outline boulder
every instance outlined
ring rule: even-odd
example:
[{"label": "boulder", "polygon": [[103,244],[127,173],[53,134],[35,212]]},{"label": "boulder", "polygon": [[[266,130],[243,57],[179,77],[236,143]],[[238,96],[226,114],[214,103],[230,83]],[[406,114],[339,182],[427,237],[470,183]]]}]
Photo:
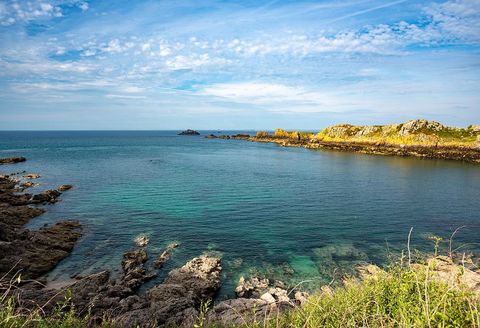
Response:
[{"label": "boulder", "polygon": [[441,124],[437,122],[433,121],[423,120],[412,120],[402,124],[401,123],[401,127],[399,131],[399,134],[403,136],[416,133],[419,132],[437,132],[442,131],[446,127]]},{"label": "boulder", "polygon": [[23,176],[26,179],[37,179],[41,177],[40,175],[35,173],[30,173],[32,174],[27,174]]},{"label": "boulder", "polygon": [[33,195],[33,196],[30,201],[30,204],[39,204],[44,203],[42,204],[49,203],[54,203],[58,200],[57,199],[61,194],[62,193],[57,190],[48,190],[44,192],[39,194]]},{"label": "boulder", "polygon": [[236,296],[240,298],[259,298],[263,294],[268,291],[270,283],[269,279],[261,279],[254,277],[247,281],[243,276],[239,278],[239,282],[235,290]]},{"label": "boulder", "polygon": [[169,244],[166,249],[162,252],[158,259],[154,262],[154,266],[157,268],[159,268],[163,267],[164,263],[169,259],[171,251],[179,246],[180,245],[176,243],[171,243],[173,244]]},{"label": "boulder", "polygon": [[66,191],[71,189],[72,187],[73,189],[73,185],[67,184],[65,184],[58,187],[59,192],[60,191]]},{"label": "boulder", "polygon": [[142,247],[146,246],[149,242],[149,238],[145,235],[140,235],[136,237],[134,241],[135,241],[135,243],[138,247]]}]

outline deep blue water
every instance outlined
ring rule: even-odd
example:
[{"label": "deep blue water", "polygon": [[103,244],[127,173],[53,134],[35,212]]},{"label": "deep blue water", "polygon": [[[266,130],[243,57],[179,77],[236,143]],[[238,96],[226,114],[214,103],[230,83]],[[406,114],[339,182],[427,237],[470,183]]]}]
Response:
[{"label": "deep blue water", "polygon": [[235,283],[241,274],[260,272],[292,282],[312,280],[313,284],[327,281],[361,261],[385,263],[388,252],[394,253],[405,248],[409,228],[413,226],[412,247],[424,250],[433,250],[433,242],[427,238],[433,234],[448,238],[455,228],[466,225],[456,236],[454,247],[474,251],[480,251],[480,166],[454,162],[377,156],[329,151],[314,151],[297,148],[283,148],[276,145],[232,140],[212,140],[201,137],[178,136],[172,131],[90,132],[0,132],[0,157],[17,155],[28,157],[28,162],[0,167],[1,174],[25,170],[41,174],[38,191],[67,183],[75,185],[74,189],[64,193],[57,204],[48,206],[47,213],[31,221],[30,227],[34,228],[63,219],[78,219],[84,224],[84,235],[70,256],[59,264],[49,277],[54,281],[67,278],[73,274],[92,272],[104,268],[119,268],[122,253],[134,246],[133,239],[140,234],[148,234],[151,240],[148,249],[152,261],[172,240],[181,243],[155,283],[161,280],[165,272],[200,254],[209,253],[222,256],[224,269],[224,286],[219,296],[232,295]]}]

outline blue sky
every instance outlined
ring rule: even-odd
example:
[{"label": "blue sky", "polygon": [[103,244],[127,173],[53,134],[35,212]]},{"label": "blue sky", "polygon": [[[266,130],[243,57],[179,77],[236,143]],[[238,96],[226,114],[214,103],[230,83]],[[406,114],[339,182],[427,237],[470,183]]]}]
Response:
[{"label": "blue sky", "polygon": [[433,119],[446,124],[462,126],[480,122],[480,0],[414,1],[405,0],[239,1],[188,0],[184,1],[115,1],[32,0],[28,1],[0,1],[0,129],[180,129],[189,127],[199,129],[272,129],[277,127],[316,130],[335,123],[376,124],[393,123],[415,118]]}]

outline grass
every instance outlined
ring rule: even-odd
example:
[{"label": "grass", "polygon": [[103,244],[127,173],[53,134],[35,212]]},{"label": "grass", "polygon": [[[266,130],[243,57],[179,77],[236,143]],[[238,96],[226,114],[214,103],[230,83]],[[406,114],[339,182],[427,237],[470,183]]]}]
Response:
[{"label": "grass", "polygon": [[[480,327],[480,296],[460,283],[448,283],[439,279],[435,269],[438,263],[436,259],[420,264],[411,264],[410,249],[407,257],[402,257],[384,270],[376,270],[362,280],[351,277],[345,280],[343,285],[335,289],[322,289],[310,296],[304,304],[284,313],[271,312],[270,317],[253,319],[254,315],[245,319],[245,324],[234,326],[241,328],[272,328],[303,327],[307,328],[330,327]],[[13,299],[4,292],[0,299],[0,327],[38,327],[42,328],[65,327],[84,327],[88,325],[89,317],[77,317],[74,308],[68,305],[68,299],[58,304],[52,314],[45,316],[40,308],[33,311],[26,311],[15,308]],[[207,325],[205,320],[208,310],[209,302],[201,305],[199,318],[194,328],[212,328],[223,327],[217,324]],[[441,239],[434,239],[436,256]],[[10,281],[2,287],[14,288],[16,282]],[[465,268],[460,265],[457,269],[459,278]],[[108,320],[103,327],[109,326]]]},{"label": "grass", "polygon": [[[242,328],[256,328],[305,327],[309,328],[326,327],[470,327],[480,327],[480,296],[460,284],[453,286],[439,280],[434,274],[432,265],[413,266],[396,264],[362,281],[351,279],[347,280],[344,286],[331,291],[320,291],[316,294],[311,296],[305,304],[283,314],[273,314],[271,318],[265,318],[238,326]],[[214,325],[210,327],[221,327]]]}]

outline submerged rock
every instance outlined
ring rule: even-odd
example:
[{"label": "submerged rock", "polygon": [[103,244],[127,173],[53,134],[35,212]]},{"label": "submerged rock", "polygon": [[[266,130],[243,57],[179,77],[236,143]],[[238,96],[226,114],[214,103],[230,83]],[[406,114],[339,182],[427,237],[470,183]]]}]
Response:
[{"label": "submerged rock", "polygon": [[71,189],[72,187],[73,189],[73,185],[67,184],[65,184],[58,187],[59,192],[60,191],[66,191]]},{"label": "submerged rock", "polygon": [[40,175],[35,173],[30,173],[32,174],[27,174],[23,176],[26,179],[37,179],[41,177]]},{"label": "submerged rock", "polygon": [[171,243],[173,244],[168,245],[166,249],[165,249],[154,263],[154,267],[159,268],[163,267],[164,263],[169,259],[171,251],[179,246],[179,244],[175,243]]},{"label": "submerged rock", "polygon": [[140,235],[136,237],[134,241],[137,246],[142,247],[146,246],[149,242],[149,238],[147,236],[143,235]]}]

